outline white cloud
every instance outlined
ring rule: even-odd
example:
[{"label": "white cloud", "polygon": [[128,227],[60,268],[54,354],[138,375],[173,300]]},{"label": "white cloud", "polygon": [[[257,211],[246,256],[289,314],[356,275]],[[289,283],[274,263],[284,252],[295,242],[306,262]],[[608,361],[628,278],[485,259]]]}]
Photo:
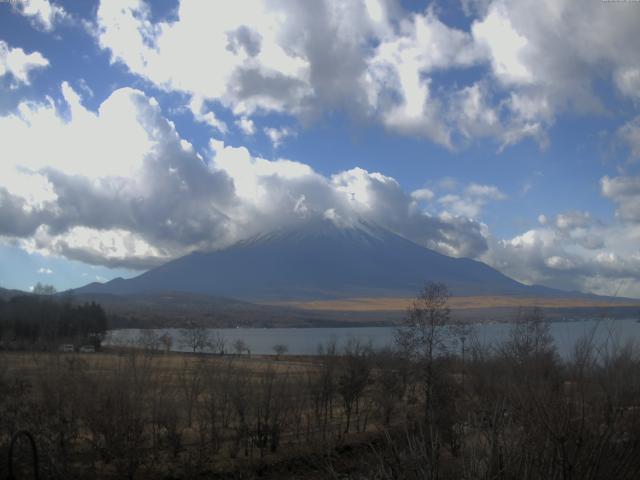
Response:
[{"label": "white cloud", "polygon": [[154,100],[147,101],[139,91],[126,88],[115,91],[100,107],[97,114],[85,109],[78,94],[65,82],[62,86],[62,93],[71,113],[69,122],[63,121],[51,99],[42,104],[22,102],[16,112],[0,118],[0,128],[3,133],[3,141],[0,147],[4,158],[11,158],[11,162],[0,165],[0,172],[18,164],[22,170],[37,171],[49,166],[54,166],[65,172],[94,178],[108,176],[127,176],[142,167],[145,153],[150,149],[152,141],[146,128],[138,119],[140,108],[156,109],[157,105]]},{"label": "white cloud", "polygon": [[617,70],[614,77],[615,83],[620,92],[626,96],[640,100],[640,67],[636,66],[631,66],[627,67],[622,67]]},{"label": "white cloud", "polygon": [[555,223],[557,228],[562,231],[573,230],[590,226],[594,222],[589,212],[584,212],[574,211],[557,215]]},{"label": "white cloud", "polygon": [[503,144],[507,146],[530,135],[543,146],[548,142],[546,131],[557,115],[569,110],[580,113],[603,113],[606,109],[594,85],[604,82],[615,85],[622,94],[638,99],[634,87],[640,65],[637,54],[640,44],[640,40],[635,33],[638,18],[637,9],[629,9],[627,5],[604,5],[600,2],[578,2],[567,0],[548,2],[494,0],[473,23],[472,30],[475,39],[489,48],[493,75],[510,97],[505,105],[511,126]]},{"label": "white cloud", "polygon": [[616,222],[606,225],[596,220],[587,212],[564,212],[551,221],[544,216],[540,226],[507,240],[489,239],[489,250],[481,256],[483,260],[515,279],[530,284],[542,284],[563,289],[572,289],[608,295],[640,296],[640,224]]},{"label": "white cloud", "polygon": [[[418,136],[423,136],[450,148],[452,147],[452,126],[448,125],[444,118],[442,100],[433,94],[433,86],[429,75],[436,71],[451,68],[472,66],[482,60],[481,51],[474,46],[471,36],[467,33],[447,26],[439,20],[433,12],[429,10],[423,14],[414,14],[400,22],[399,32],[384,39],[367,62],[367,70],[363,77],[369,105],[375,111],[379,112],[382,123],[390,129],[401,133]],[[395,96],[400,101],[392,101]]]},{"label": "white cloud", "polygon": [[209,245],[225,240],[225,214],[221,213],[222,208],[230,208],[234,200],[233,187],[227,175],[211,171],[189,143],[180,138],[172,124],[162,117],[157,102],[139,91],[127,88],[117,90],[100,105],[97,114],[85,109],[78,94],[65,83],[61,88],[71,114],[66,121],[52,102],[41,104],[20,104],[18,113],[0,117],[0,131],[4,140],[0,146],[0,156],[5,160],[0,166],[0,215],[1,221],[0,235],[25,239],[25,246],[32,250],[59,254],[89,262],[110,265],[149,265],[164,261],[198,244]]},{"label": "white cloud", "polygon": [[623,143],[628,150],[629,154],[629,161],[634,162],[640,160],[640,116],[638,116],[629,121],[617,130],[617,136]]},{"label": "white cloud", "polygon": [[480,21],[475,22],[472,27],[473,38],[489,51],[494,73],[499,80],[507,84],[525,84],[533,82],[533,75],[524,58],[529,41],[515,29],[512,23],[505,2],[494,2],[485,17]]},{"label": "white cloud", "polygon": [[33,70],[44,68],[49,65],[49,61],[39,52],[35,51],[28,54],[21,48],[12,48],[5,42],[0,39],[0,77],[9,74],[14,78],[17,83],[30,84],[30,75]]},{"label": "white cloud", "polygon": [[278,148],[287,137],[295,136],[295,131],[288,127],[277,128],[269,127],[264,128],[264,132],[271,142],[274,148]]},{"label": "white cloud", "polygon": [[640,223],[640,176],[624,176],[612,177],[606,176],[601,179],[601,189],[604,196],[610,199],[617,205],[616,216],[624,221],[635,223]]},{"label": "white cloud", "polygon": [[576,267],[574,262],[570,259],[566,258],[556,255],[546,258],[545,263],[548,267],[552,269],[563,270],[569,270]]},{"label": "white cloud", "polygon": [[179,20],[151,23],[149,6],[142,1],[131,0],[126,2],[101,2],[96,16],[100,30],[98,36],[101,47],[111,50],[112,60],[123,62],[133,72],[146,78],[166,89],[182,91],[204,100],[217,100],[238,114],[250,114],[260,109],[272,111],[295,110],[310,92],[308,84],[308,62],[290,48],[286,48],[283,36],[290,20],[281,8],[269,9],[259,0],[221,7],[213,2],[182,1],[177,12]]},{"label": "white cloud", "polygon": [[461,192],[457,194],[450,193],[438,198],[438,202],[442,205],[446,212],[458,216],[473,218],[477,218],[486,204],[490,201],[498,201],[503,200],[507,197],[496,186],[471,183]]},{"label": "white cloud", "polygon": [[37,270],[38,275],[39,274],[46,275],[51,275],[55,272],[49,268],[42,267]]},{"label": "white cloud", "polygon": [[254,135],[256,130],[255,124],[250,118],[246,117],[242,117],[235,122],[236,126],[246,135]]},{"label": "white cloud", "polygon": [[[296,2],[253,0],[221,9],[216,3],[180,0],[176,18],[154,22],[147,4],[140,0],[116,2],[101,1],[97,14],[99,44],[111,53],[112,61],[123,62],[131,71],[164,89],[185,92],[203,104],[230,109],[243,132],[251,134],[250,120],[265,112],[279,112],[307,121],[326,111],[346,110],[397,133],[427,138],[449,149],[457,149],[479,138],[494,138],[499,151],[530,137],[544,149],[549,141],[548,130],[562,112],[602,113],[606,110],[593,85],[604,80],[616,86],[620,94],[637,100],[639,74],[637,20],[625,6],[569,1],[544,2],[500,0],[465,3],[466,11],[475,16],[468,31],[445,24],[433,8],[417,13],[405,12],[397,2],[376,0],[356,1],[320,0],[304,8]],[[488,67],[472,70],[469,84],[440,81],[439,74],[478,66]],[[193,112],[222,132],[220,122],[211,108]]]},{"label": "white cloud", "polygon": [[503,200],[507,198],[496,186],[490,185],[484,185],[472,183],[466,187],[465,191],[467,195],[473,198],[479,199],[496,200]]},{"label": "white cloud", "polygon": [[425,188],[421,188],[411,192],[411,198],[416,201],[431,201],[434,197],[435,196],[432,190]]},{"label": "white cloud", "polygon": [[189,108],[197,121],[207,124],[214,129],[223,134],[229,133],[226,123],[217,118],[214,112],[205,108],[204,100],[197,96],[193,96],[189,104]]},{"label": "white cloud", "polygon": [[67,17],[65,10],[60,6],[47,0],[12,0],[11,3],[16,12],[31,19],[33,25],[46,31],[51,31],[54,27],[56,23]]},{"label": "white cloud", "polygon": [[490,101],[484,85],[476,82],[474,85],[463,88],[454,94],[451,114],[456,120],[458,130],[461,135],[468,140],[483,137],[494,136],[498,136],[502,128],[499,111],[490,105]]},{"label": "white cloud", "polygon": [[64,82],[61,89],[70,114],[64,117],[53,102],[21,104],[17,113],[0,117],[0,134],[8,140],[0,145],[0,157],[9,160],[0,164],[0,236],[19,244],[28,251],[48,255],[58,255],[96,265],[145,269],[192,251],[217,248],[258,233],[332,210],[339,219],[365,217],[417,242],[453,255],[476,255],[486,249],[484,226],[472,220],[425,214],[414,208],[414,199],[404,192],[396,180],[383,174],[356,168],[327,178],[317,173],[306,164],[286,159],[269,160],[254,156],[247,148],[230,146],[212,139],[209,149],[201,155],[177,133],[173,124],[164,118],[156,101],[137,90],[125,88],[114,91],[94,113],[85,108],[78,93]]}]

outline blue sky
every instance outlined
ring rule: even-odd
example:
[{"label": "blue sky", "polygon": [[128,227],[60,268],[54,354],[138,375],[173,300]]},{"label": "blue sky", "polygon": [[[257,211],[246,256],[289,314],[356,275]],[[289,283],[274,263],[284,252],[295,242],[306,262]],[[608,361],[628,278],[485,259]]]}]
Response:
[{"label": "blue sky", "polygon": [[0,286],[27,289],[39,281],[64,289],[119,276],[130,276],[194,250],[220,248],[251,235],[318,214],[344,220],[364,216],[416,242],[446,254],[480,259],[523,282],[601,293],[640,296],[640,45],[637,33],[640,5],[634,2],[465,0],[458,2],[326,1],[310,3],[253,1],[222,9],[214,2],[173,1],[57,2],[21,0],[0,5]]}]

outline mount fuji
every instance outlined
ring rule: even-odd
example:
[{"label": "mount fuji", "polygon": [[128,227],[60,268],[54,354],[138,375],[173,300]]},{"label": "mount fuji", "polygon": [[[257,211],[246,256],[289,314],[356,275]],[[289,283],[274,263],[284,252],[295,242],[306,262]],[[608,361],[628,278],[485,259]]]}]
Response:
[{"label": "mount fuji", "polygon": [[527,286],[508,277],[484,263],[466,258],[454,258],[446,256],[412,242],[381,227],[359,219],[346,226],[341,226],[328,219],[316,219],[291,227],[283,228],[241,241],[227,248],[210,252],[195,252],[167,263],[130,279],[117,278],[106,283],[92,283],[74,291],[80,294],[111,294],[120,295],[162,292],[181,292],[221,296],[253,301],[311,300],[385,296],[414,296],[427,281],[444,282],[455,296],[566,296],[567,292],[539,286]]}]

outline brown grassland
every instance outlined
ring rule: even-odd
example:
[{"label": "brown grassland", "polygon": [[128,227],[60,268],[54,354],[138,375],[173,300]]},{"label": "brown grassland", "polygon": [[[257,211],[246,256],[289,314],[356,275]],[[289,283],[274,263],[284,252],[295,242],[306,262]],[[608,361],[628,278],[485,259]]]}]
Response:
[{"label": "brown grassland", "polygon": [[[328,462],[321,456],[329,449],[366,438],[372,430],[375,414],[371,400],[360,406],[363,384],[357,392],[348,395],[349,423],[347,427],[344,403],[340,400],[338,371],[345,362],[332,352],[325,357],[288,356],[281,359],[265,356],[164,353],[137,348],[107,350],[100,353],[0,352],[0,453],[5,459],[9,436],[23,428],[34,434],[41,459],[41,469],[47,478],[148,478],[191,478],[196,474],[219,475],[223,478],[252,478],[256,472],[270,472],[268,478],[282,478],[280,470],[305,459],[297,468],[308,478],[326,478]],[[0,477],[5,478],[7,465],[0,462]]]},{"label": "brown grassland", "polygon": [[[460,296],[449,298],[449,304],[452,310],[504,308],[536,307],[545,308],[572,308],[581,307],[585,308],[630,307],[640,308],[640,302],[632,299],[600,299],[578,298],[544,298],[508,296]],[[356,312],[403,311],[411,304],[412,298],[400,297],[359,297],[336,300],[296,301],[281,302],[277,305],[287,306],[309,310]]]}]

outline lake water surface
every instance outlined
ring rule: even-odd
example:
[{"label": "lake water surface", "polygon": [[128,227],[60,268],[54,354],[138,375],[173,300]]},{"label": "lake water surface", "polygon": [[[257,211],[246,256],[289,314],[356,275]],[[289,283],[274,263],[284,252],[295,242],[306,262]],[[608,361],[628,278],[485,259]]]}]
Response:
[{"label": "lake water surface", "polygon": [[[392,345],[394,340],[394,327],[354,327],[352,328],[255,328],[209,329],[211,334],[219,334],[225,339],[228,351],[232,351],[232,344],[239,339],[243,340],[253,354],[273,354],[273,345],[282,344],[287,346],[289,354],[316,354],[320,345],[325,345],[331,341],[336,341],[339,348],[345,345],[349,338],[356,338],[365,342],[371,342],[374,347],[379,348]],[[564,357],[570,356],[577,340],[591,334],[596,346],[617,344],[623,344],[630,341],[640,343],[640,323],[635,319],[606,319],[604,320],[582,320],[555,322],[550,323],[550,329],[559,353]],[[512,325],[507,323],[471,325],[470,341],[476,340],[483,344],[496,345],[508,338]],[[105,341],[105,345],[133,345],[140,339],[142,330],[133,329],[110,330]],[[189,348],[182,344],[181,329],[155,329],[156,334],[169,334],[173,340],[172,351],[189,351]]]}]

